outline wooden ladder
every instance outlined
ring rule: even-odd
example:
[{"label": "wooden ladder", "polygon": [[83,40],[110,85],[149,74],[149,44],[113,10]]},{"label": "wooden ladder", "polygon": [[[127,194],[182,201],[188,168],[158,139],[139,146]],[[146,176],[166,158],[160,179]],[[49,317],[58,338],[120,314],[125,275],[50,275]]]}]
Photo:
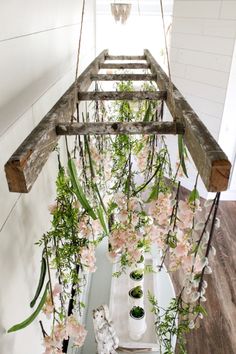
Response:
[{"label": "wooden ladder", "polygon": [[[127,56],[123,55],[115,56],[109,55],[107,50],[103,50],[79,77],[76,82],[70,87],[38,125],[29,135],[7,162],[5,166],[6,177],[9,185],[9,190],[13,192],[26,193],[30,190],[51,152],[55,147],[61,135],[114,134],[183,134],[185,142],[200,175],[208,191],[215,192],[226,190],[230,173],[231,165],[223,151],[188,103],[175,86],[170,86],[168,77],[148,50],[144,50],[144,56]],[[152,122],[136,122],[72,123],[68,122],[68,112],[75,111],[77,102],[86,100],[90,101],[107,100],[160,100],[165,101],[174,121]],[[155,91],[138,91],[126,92],[110,91],[100,92],[88,90],[93,81],[154,81],[159,89]],[[99,69],[117,69],[121,70],[134,69],[149,69],[152,74],[100,74]],[[78,93],[77,101],[73,100],[76,84]]]}]

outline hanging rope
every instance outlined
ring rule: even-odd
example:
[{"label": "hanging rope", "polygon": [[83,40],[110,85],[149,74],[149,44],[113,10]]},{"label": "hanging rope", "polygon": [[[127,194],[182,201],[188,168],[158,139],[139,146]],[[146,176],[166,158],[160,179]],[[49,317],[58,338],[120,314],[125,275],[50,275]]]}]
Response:
[{"label": "hanging rope", "polygon": [[170,63],[168,49],[166,31],[166,29],[164,15],[163,4],[162,0],[160,0],[160,4],[162,20],[163,29],[164,35],[165,49],[167,61],[167,65],[169,81],[169,85],[171,96],[170,98],[172,102],[173,110],[174,108],[174,114],[173,116],[174,122],[177,118],[175,114],[175,101],[173,95],[173,85],[171,77]]},{"label": "hanging rope", "polygon": [[[85,1],[87,0],[83,0],[82,7],[81,20],[79,38],[78,43],[78,47],[76,61],[75,75],[74,86],[74,90],[73,95],[71,101],[71,109],[69,109],[70,121],[71,125],[73,123],[74,115],[75,108],[77,100],[77,79],[79,68],[80,51],[82,38],[82,32],[84,19],[85,5]],[[65,139],[66,149],[68,157],[70,156],[70,152],[69,150],[67,137],[65,134]],[[77,121],[78,119],[79,113],[78,104],[77,107]],[[76,140],[78,138],[75,138],[75,142]],[[74,149],[74,153],[75,155],[75,151]]]},{"label": "hanging rope", "polygon": [[77,79],[79,68],[80,51],[82,38],[82,34],[84,18],[85,6],[85,1],[87,0],[83,0],[82,7],[81,21],[79,38],[77,54],[76,65],[75,75],[74,88],[74,93],[72,101],[71,114],[71,122],[73,122],[73,118],[75,103],[77,100],[77,87],[76,82],[77,84]]}]

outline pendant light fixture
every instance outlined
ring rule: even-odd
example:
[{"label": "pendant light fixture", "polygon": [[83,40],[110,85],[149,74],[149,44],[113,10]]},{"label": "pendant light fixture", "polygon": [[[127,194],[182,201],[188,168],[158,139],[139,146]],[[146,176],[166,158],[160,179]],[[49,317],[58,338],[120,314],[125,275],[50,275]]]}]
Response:
[{"label": "pendant light fixture", "polygon": [[132,7],[131,3],[120,3],[122,2],[116,3],[114,0],[114,3],[111,3],[111,10],[112,14],[115,19],[116,22],[120,22],[123,24],[125,24],[127,20],[130,15],[131,11],[131,7]]}]

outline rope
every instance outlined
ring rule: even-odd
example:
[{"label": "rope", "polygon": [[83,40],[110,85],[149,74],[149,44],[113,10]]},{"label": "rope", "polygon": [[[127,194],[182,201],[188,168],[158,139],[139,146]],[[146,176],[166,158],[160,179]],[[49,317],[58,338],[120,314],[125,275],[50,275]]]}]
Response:
[{"label": "rope", "polygon": [[76,64],[76,68],[74,84],[74,93],[72,101],[71,114],[71,124],[73,121],[73,115],[74,111],[75,103],[77,100],[77,85],[76,85],[78,73],[79,67],[80,52],[82,37],[82,32],[84,19],[85,5],[85,1],[87,0],[83,0],[82,9],[81,19],[80,32],[78,46]]},{"label": "rope", "polygon": [[171,99],[174,113],[173,116],[174,122],[176,119],[176,118],[175,111],[176,113],[175,101],[173,95],[174,91],[173,88],[173,84],[171,78],[170,62],[169,57],[167,42],[166,31],[166,29],[164,17],[163,3],[162,0],[160,0],[160,4],[162,19],[163,30],[164,34],[165,48],[167,61],[167,65],[169,81],[169,87],[171,95],[170,98]]}]

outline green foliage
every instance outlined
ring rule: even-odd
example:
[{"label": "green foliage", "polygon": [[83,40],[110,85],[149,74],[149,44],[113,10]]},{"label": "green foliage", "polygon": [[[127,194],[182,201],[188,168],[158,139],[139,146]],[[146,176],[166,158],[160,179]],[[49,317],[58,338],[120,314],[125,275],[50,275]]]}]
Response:
[{"label": "green foliage", "polygon": [[46,272],[46,261],[44,255],[44,250],[42,254],[41,266],[39,282],[37,287],[35,295],[33,299],[30,303],[30,307],[34,307],[35,304],[40,294],[44,283]]},{"label": "green foliage", "polygon": [[31,324],[38,315],[42,309],[47,297],[47,294],[49,286],[49,282],[48,282],[45,288],[45,290],[40,302],[38,306],[35,311],[34,311],[32,315],[30,315],[27,319],[20,323],[12,327],[7,331],[8,333],[17,331],[22,329],[26,327]]},{"label": "green foliage", "polygon": [[182,298],[182,291],[178,297],[172,299],[168,307],[165,309],[160,308],[156,299],[155,296],[148,292],[148,299],[151,305],[151,312],[153,312],[155,316],[155,328],[159,339],[163,354],[174,354],[172,346],[173,337],[176,336],[177,340],[177,346],[180,354],[187,354],[186,350],[185,341],[185,334],[190,331],[190,324],[189,315],[194,317],[196,321],[200,313],[206,317],[207,313],[203,306],[199,303],[195,305],[195,306],[184,302]]},{"label": "green foliage", "polygon": [[185,162],[185,158],[187,157],[187,152],[186,148],[184,144],[183,137],[183,135],[178,135],[178,148],[179,154],[180,164],[184,173],[186,177],[188,177],[187,170]]},{"label": "green foliage", "polygon": [[103,228],[106,235],[110,234],[109,233],[107,223],[104,217],[104,215],[102,207],[101,206],[97,208],[97,212],[98,218]]},{"label": "green foliage", "polygon": [[134,306],[131,310],[130,313],[132,316],[133,317],[138,319],[143,317],[145,313],[144,309],[142,307],[138,306]]},{"label": "green foliage", "polygon": [[137,298],[137,299],[142,297],[143,295],[143,291],[141,287],[142,286],[138,286],[134,287],[134,288],[130,290],[130,294],[133,298]]},{"label": "green foliage", "polygon": [[138,269],[133,271],[130,273],[130,278],[139,281],[137,280],[141,280],[143,277],[143,271],[142,269]]},{"label": "green foliage", "polygon": [[57,189],[57,207],[53,213],[52,226],[51,230],[46,233],[39,242],[39,244],[45,246],[45,241],[47,242],[48,254],[51,259],[51,263],[58,271],[64,286],[68,286],[73,283],[78,283],[79,280],[76,268],[79,261],[78,257],[80,248],[86,245],[88,241],[78,237],[78,223],[83,214],[80,214],[80,212],[77,200],[77,195],[75,194],[74,187],[69,177],[65,173],[64,168],[60,167],[56,183]]},{"label": "green foliage", "polygon": [[189,203],[194,204],[196,200],[197,200],[201,197],[200,196],[198,191],[195,187],[191,192],[189,196],[189,200],[188,198]]},{"label": "green foliage", "polygon": [[83,191],[82,187],[79,182],[76,169],[74,162],[74,160],[70,158],[69,160],[68,158],[68,168],[70,177],[74,191],[78,199],[82,206],[85,210],[94,220],[98,218],[97,217],[89,203]]}]

